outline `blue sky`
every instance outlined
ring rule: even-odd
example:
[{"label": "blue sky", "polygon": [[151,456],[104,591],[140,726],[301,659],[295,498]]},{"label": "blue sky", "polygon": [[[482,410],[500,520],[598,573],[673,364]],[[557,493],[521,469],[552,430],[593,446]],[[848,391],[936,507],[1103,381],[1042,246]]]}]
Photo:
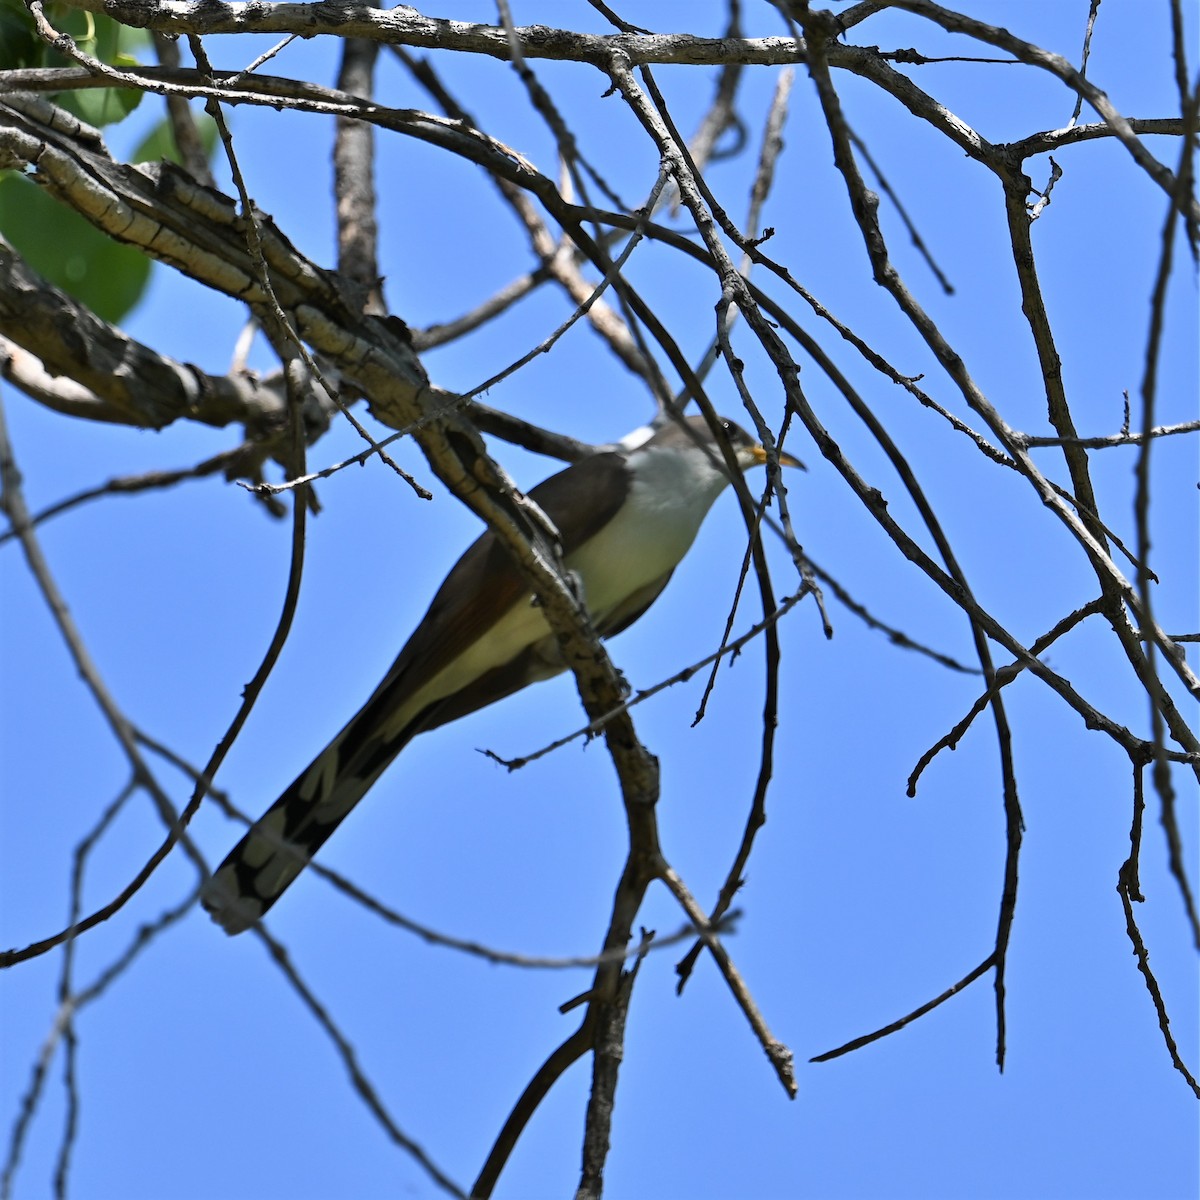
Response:
[{"label": "blue sky", "polygon": [[[775,780],[729,948],[773,1032],[796,1053],[800,1095],[787,1100],[716,970],[704,959],[678,999],[670,949],[649,956],[634,992],[605,1187],[608,1197],[1045,1198],[1178,1200],[1198,1189],[1195,1099],[1171,1066],[1128,944],[1115,881],[1130,844],[1131,772],[1124,755],[1031,677],[1006,691],[1026,830],[1008,976],[1008,1061],[997,1073],[991,976],[898,1034],[826,1065],[806,1061],[931,999],[986,957],[993,944],[1005,851],[996,744],[987,717],[929,768],[914,799],[904,789],[915,761],[971,707],[980,682],[890,644],[830,598],[831,641],[807,601],[785,619]],[[163,935],[78,1019],[81,1114],[71,1173],[74,1196],[179,1199],[439,1195],[420,1168],[386,1139],[350,1088],[342,1062],[255,939],[228,940],[195,911]],[[511,775],[476,751],[524,755],[582,723],[569,677],[417,740],[321,854],[323,860],[413,919],[505,950],[564,957],[597,950],[626,844],[619,798],[604,747],[572,745]],[[132,722],[198,765],[223,733],[271,635],[282,602],[290,536],[239,488],[214,479],[147,496],[110,498],[45,524],[45,552],[106,683]],[[345,1034],[396,1122],[465,1188],[526,1081],[578,1020],[555,1010],[586,987],[590,973],[495,967],[395,932],[310,877],[271,913],[270,927]],[[261,811],[368,695],[478,522],[444,493],[425,503],[374,463],[321,484],[294,634],[217,783],[245,810]],[[1,547],[4,805],[0,808],[0,944],[22,946],[62,927],[74,847],[126,783],[127,771],[11,544]],[[1034,349],[1021,319],[999,188],[991,177],[862,81],[837,76],[844,106],[957,291],[942,295],[885,201],[882,216],[897,266],[1010,425],[1049,433]],[[1165,198],[1117,144],[1102,139],[1055,154],[1065,173],[1033,233],[1075,420],[1088,436],[1119,430],[1124,389],[1137,401]],[[984,462],[968,441],[874,373],[790,299],[889,428],[926,488],[981,603],[1027,645],[1097,590],[1077,547],[1018,476]],[[474,168],[390,134],[379,138],[383,268],[391,310],[418,328],[463,313],[532,265],[509,214]],[[712,903],[736,848],[757,772],[762,703],[761,653],[753,647],[722,673],[705,722],[691,729],[702,677],[639,708],[637,730],[661,762],[663,850],[703,904]],[[859,334],[965,419],[962,403],[871,276],[806,73],[799,69],[767,223],[777,232],[766,248]],[[803,548],[882,620],[968,663],[968,624],[895,549],[801,431],[788,444],[810,467],[787,481]],[[108,477],[189,464],[234,444],[237,431],[178,426],[157,434],[79,423],[49,413],[5,387],[5,411],[33,510]],[[727,497],[650,616],[610,646],[634,686],[647,686],[705,655],[719,639],[745,537]],[[484,399],[589,441],[615,439],[652,415],[647,394],[582,324]],[[326,119],[241,108],[231,121],[256,201],[317,263],[334,264]],[[1157,620],[1174,634],[1198,627],[1195,435],[1156,444],[1152,559]],[[1024,68],[945,63],[909,72],[992,142],[1067,124],[1073,100],[1061,86]],[[1166,3],[1102,6],[1088,73],[1126,116],[1173,113]],[[1149,792],[1139,916],[1185,1061],[1197,1065],[1197,964]],[[534,62],[597,166],[631,204],[652,186],[658,162],[595,70]],[[226,369],[244,316],[237,306],[160,269],[128,332],[215,373]],[[557,1086],[524,1133],[496,1195],[561,1197],[576,1186],[589,1072],[580,1063]],[[571,310],[562,295],[543,288],[486,330],[424,357],[431,378],[445,388],[471,389],[543,339]],[[12,1121],[53,1018],[60,959],[48,954],[3,977],[3,1111]],[[553,175],[553,144],[505,65],[444,55],[438,69],[493,133]],[[1141,735],[1149,729],[1144,697],[1095,620],[1052,647],[1047,660],[1101,710]],[[714,281],[645,245],[628,270],[694,361],[713,335]],[[1173,277],[1158,405],[1161,424],[1196,418],[1196,288],[1182,256]],[[76,980],[86,985],[196,879],[176,854],[124,910],[76,946]],[[909,530],[920,527],[894,473],[828,382],[803,359],[805,392],[836,440]],[[149,801],[135,796],[88,860],[84,907],[106,903],[162,837]],[[971,13],[1078,61],[1088,4],[976,1]],[[13,1196],[46,1195],[64,1122],[59,1057],[29,1133]],[[1091,456],[1106,521],[1132,545],[1133,450]],[[712,93],[711,74],[664,67],[655,72],[682,130],[691,130]],[[896,14],[864,25],[861,42],[955,53],[914,18]],[[718,5],[643,4],[633,18],[652,28],[720,32]],[[269,69],[332,84],[336,46],[319,40],[286,48]],[[743,329],[735,335],[758,404],[778,424],[780,384]],[[603,29],[586,4],[515,2],[516,21]],[[745,209],[752,159],[714,165],[710,181],[736,220]],[[778,70],[748,70],[741,108],[756,139]],[[208,805],[191,830],[213,862],[239,835]],[[1188,870],[1197,879],[1195,784],[1176,772]],[[379,97],[398,107],[428,103],[384,55]],[[667,935],[682,919],[665,891],[652,889],[640,923]],[[496,442],[494,453],[528,486],[555,466]],[[263,46],[209,39],[216,67],[244,67]],[[339,427],[310,452],[319,467],[358,449]],[[132,123],[107,135],[117,153],[138,141],[155,107],[149,99]],[[429,14],[492,22],[491,5],[447,0]],[[769,545],[779,593],[796,586],[785,550]],[[747,33],[780,33],[777,16],[748,5]],[[426,485],[431,474],[407,442],[396,455]],[[714,374],[713,396],[736,417],[734,387]],[[1041,469],[1065,483],[1060,454],[1040,450]],[[182,804],[187,781],[164,766],[161,780]],[[1177,146],[1149,137],[1147,147],[1174,167]]]}]

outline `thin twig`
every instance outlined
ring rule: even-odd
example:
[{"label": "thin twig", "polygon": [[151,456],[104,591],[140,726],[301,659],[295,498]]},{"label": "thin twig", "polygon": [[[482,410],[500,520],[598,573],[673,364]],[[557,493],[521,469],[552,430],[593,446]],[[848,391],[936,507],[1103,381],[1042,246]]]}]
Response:
[{"label": "thin twig", "polygon": [[938,996],[890,1024],[811,1058],[810,1062],[825,1062],[851,1052],[898,1031],[947,1001],[995,966],[995,952]]},{"label": "thin twig", "polygon": [[[51,505],[30,517],[30,525],[35,527],[63,513],[103,496],[133,494],[149,490],[164,490],[188,480],[205,478],[213,474],[237,471],[241,463],[257,455],[253,444],[247,443],[232,449],[224,451],[191,467],[174,470],[156,470],[134,475],[114,477],[104,483],[77,493]],[[0,534],[0,545],[17,537],[16,532],[11,529]]]},{"label": "thin twig", "polygon": [[283,944],[269,934],[260,922],[251,929],[260,940],[293,989],[333,1044],[347,1071],[354,1090],[391,1140],[413,1158],[439,1188],[450,1195],[466,1200],[466,1194],[435,1163],[424,1148],[402,1131],[382,1101],[377,1090],[363,1071],[354,1048],[297,970]]},{"label": "thin twig", "polygon": [[[1003,688],[1018,678],[1026,666],[1018,661],[1000,667],[993,674],[988,687],[975,701],[966,715],[945,735],[922,755],[908,778],[906,795],[912,797],[916,796],[918,782],[925,769],[943,749],[953,750],[975,720],[999,694]],[[1088,617],[1104,612],[1106,602],[1101,597],[1079,608],[1061,620],[1047,633],[1033,643],[1028,650],[1031,656],[1039,656],[1053,643]]]},{"label": "thin twig", "polygon": [[[1192,932],[1194,946],[1200,950],[1200,917],[1184,862],[1184,849],[1176,809],[1176,796],[1166,752],[1165,707],[1157,700],[1165,691],[1157,675],[1158,640],[1150,634],[1154,626],[1150,562],[1151,539],[1150,528],[1152,432],[1156,407],[1159,361],[1164,331],[1167,292],[1174,256],[1174,243],[1178,203],[1172,203],[1165,216],[1158,267],[1152,292],[1150,324],[1147,334],[1141,392],[1143,415],[1143,440],[1136,457],[1134,510],[1138,552],[1137,584],[1140,603],[1140,643],[1145,648],[1145,672],[1149,682],[1150,716],[1154,753],[1151,777],[1161,805],[1161,821],[1167,842],[1169,867],[1176,882]],[[1181,161],[1177,176],[1181,187],[1189,182],[1189,163]],[[1181,152],[1190,159],[1192,147],[1185,141]]]},{"label": "thin twig", "polygon": [[[1079,73],[1081,78],[1086,78],[1087,68],[1096,18],[1100,8],[1101,0],[1090,0],[1090,4],[1081,55]],[[1083,99],[1083,93],[1078,93],[1073,111],[1067,125],[1068,129],[1074,127],[1082,111]]]},{"label": "thin twig", "polygon": [[1126,921],[1126,932],[1155,1010],[1160,1030],[1172,1063],[1196,1096],[1200,1099],[1200,1084],[1183,1061],[1170,1027],[1170,1018],[1157,980],[1150,967],[1148,950],[1134,914],[1133,903],[1145,901],[1140,889],[1138,865],[1139,861],[1144,810],[1143,774],[1145,764],[1138,762],[1133,766],[1133,812],[1130,836],[1131,848],[1130,854],[1118,872],[1117,890],[1120,897]]},{"label": "thin twig", "polygon": [[479,752],[513,772],[535,761],[580,738],[590,738],[602,730],[611,720],[668,688],[690,680],[697,672],[724,656],[734,656],[747,644],[776,622],[807,594],[808,589],[803,587],[795,593],[785,598],[773,613],[753,626],[739,637],[721,645],[718,649],[672,675],[647,688],[641,689],[620,705],[584,726],[528,754],[506,759],[488,748]]}]

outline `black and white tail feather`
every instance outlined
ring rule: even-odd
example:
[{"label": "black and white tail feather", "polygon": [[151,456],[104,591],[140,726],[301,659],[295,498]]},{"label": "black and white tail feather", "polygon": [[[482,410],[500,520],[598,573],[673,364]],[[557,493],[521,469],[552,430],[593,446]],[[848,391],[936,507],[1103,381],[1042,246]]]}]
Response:
[{"label": "black and white tail feather", "polygon": [[[262,918],[412,737],[481,708],[564,669],[557,643],[522,576],[503,546],[489,530],[472,545],[447,576],[417,628],[368,702],[245,834],[200,891],[203,905],[228,934],[243,932]],[[642,615],[662,591],[729,477],[711,432],[702,417],[691,417],[582,460],[529,492],[561,533],[564,565],[578,578],[597,632],[605,637],[618,633]],[[740,469],[764,462],[766,455],[739,426],[721,422]]]}]

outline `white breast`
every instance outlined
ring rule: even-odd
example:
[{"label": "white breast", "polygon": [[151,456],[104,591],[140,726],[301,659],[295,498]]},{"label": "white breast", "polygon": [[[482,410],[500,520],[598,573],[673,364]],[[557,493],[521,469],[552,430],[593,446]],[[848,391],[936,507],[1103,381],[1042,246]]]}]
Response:
[{"label": "white breast", "polygon": [[[689,549],[708,511],[729,480],[703,451],[655,448],[636,449],[629,460],[633,475],[626,501],[612,521],[565,559],[565,566],[578,577],[590,612],[597,623],[629,596],[673,570]],[[508,663],[529,646],[551,635],[541,610],[530,597],[519,602],[482,636],[413,696],[396,719],[401,724],[432,701],[454,693],[492,669]]]},{"label": "white breast", "polygon": [[678,448],[664,449],[650,448],[637,451],[630,460],[634,473],[626,503],[604,528],[566,559],[566,566],[581,578],[586,601],[593,617],[599,620],[626,598],[674,569],[688,551],[710,507],[729,481],[702,450],[681,453]]}]

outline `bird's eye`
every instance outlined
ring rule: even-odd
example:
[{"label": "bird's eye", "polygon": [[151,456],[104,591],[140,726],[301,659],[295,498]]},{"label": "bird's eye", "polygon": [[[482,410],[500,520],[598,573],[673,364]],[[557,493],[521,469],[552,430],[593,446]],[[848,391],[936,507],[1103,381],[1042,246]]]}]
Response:
[{"label": "bird's eye", "polygon": [[751,444],[752,441],[742,428],[729,419],[722,419],[721,424],[723,431],[728,438],[732,447],[736,448]]}]

